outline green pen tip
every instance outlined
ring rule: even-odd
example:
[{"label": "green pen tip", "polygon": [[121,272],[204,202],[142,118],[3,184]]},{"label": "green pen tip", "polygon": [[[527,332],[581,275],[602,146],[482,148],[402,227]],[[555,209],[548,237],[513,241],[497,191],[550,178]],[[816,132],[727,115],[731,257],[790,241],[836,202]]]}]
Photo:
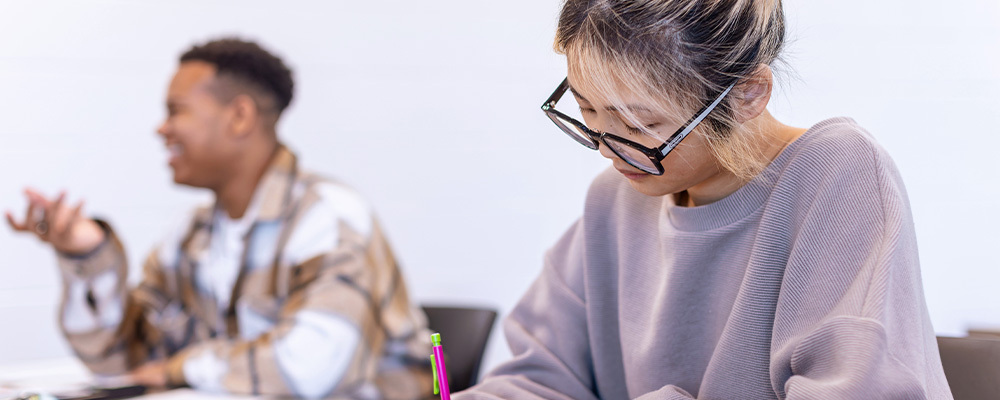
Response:
[{"label": "green pen tip", "polygon": [[438,333],[433,333],[431,336],[433,346],[440,346],[441,344],[441,335]]}]

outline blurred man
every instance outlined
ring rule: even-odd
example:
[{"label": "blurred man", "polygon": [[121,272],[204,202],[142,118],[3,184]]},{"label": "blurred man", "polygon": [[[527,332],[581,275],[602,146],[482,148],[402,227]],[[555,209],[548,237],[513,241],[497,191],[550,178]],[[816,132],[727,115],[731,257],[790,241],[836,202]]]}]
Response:
[{"label": "blurred man", "polygon": [[126,288],[126,254],[109,223],[83,217],[80,204],[69,206],[63,193],[53,200],[27,189],[28,209],[21,219],[7,213],[8,222],[15,230],[32,233],[56,248],[64,283],[64,296],[59,318],[63,332],[80,359],[99,375],[130,372],[137,381],[150,385],[187,385],[207,391],[316,397],[334,395],[356,398],[415,398],[426,394],[431,380],[427,360],[430,350],[424,315],[410,303],[394,256],[368,204],[349,187],[300,170],[295,156],[279,142],[275,127],[293,92],[292,74],[280,59],[250,42],[227,38],[193,47],[180,58],[179,68],[170,83],[166,101],[168,115],[158,131],[169,151],[169,163],[175,183],[212,190],[216,203],[196,210],[188,223],[170,235],[146,259],[141,283],[136,288]]}]

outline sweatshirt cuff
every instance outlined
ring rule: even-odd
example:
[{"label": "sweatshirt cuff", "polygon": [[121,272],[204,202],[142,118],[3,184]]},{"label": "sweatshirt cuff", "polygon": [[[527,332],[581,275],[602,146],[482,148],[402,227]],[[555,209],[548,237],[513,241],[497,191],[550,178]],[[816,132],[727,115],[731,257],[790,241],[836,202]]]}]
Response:
[{"label": "sweatshirt cuff", "polygon": [[104,240],[88,253],[80,254],[71,254],[57,251],[58,263],[65,277],[89,278],[116,267],[123,263],[124,253],[122,246],[108,223],[102,220],[94,219],[105,233]]}]

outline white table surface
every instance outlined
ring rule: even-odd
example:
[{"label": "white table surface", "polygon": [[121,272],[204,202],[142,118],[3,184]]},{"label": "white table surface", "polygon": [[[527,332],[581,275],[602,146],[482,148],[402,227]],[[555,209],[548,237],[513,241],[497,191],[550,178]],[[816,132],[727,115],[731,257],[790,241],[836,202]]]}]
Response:
[{"label": "white table surface", "polygon": [[[28,361],[10,364],[0,365],[0,399],[5,399],[23,393],[64,393],[75,390],[83,390],[95,385],[106,387],[123,385],[129,383],[121,378],[99,378],[92,375],[80,361],[72,357],[64,358]],[[196,400],[230,400],[253,399],[258,397],[213,394],[200,392],[189,389],[176,389],[163,392],[148,394],[137,398],[159,400],[187,399]]]}]

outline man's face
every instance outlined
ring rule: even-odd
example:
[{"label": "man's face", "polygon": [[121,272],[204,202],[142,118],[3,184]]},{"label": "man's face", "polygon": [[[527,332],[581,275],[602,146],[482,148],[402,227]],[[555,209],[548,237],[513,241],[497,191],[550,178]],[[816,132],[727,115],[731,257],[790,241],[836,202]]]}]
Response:
[{"label": "man's face", "polygon": [[190,186],[217,189],[224,183],[227,167],[234,152],[228,133],[230,114],[227,106],[221,103],[211,90],[216,74],[216,68],[209,63],[194,61],[182,63],[170,83],[168,90],[166,102],[168,114],[165,120],[156,132],[162,136],[169,153],[169,165],[172,169],[174,182]]}]

